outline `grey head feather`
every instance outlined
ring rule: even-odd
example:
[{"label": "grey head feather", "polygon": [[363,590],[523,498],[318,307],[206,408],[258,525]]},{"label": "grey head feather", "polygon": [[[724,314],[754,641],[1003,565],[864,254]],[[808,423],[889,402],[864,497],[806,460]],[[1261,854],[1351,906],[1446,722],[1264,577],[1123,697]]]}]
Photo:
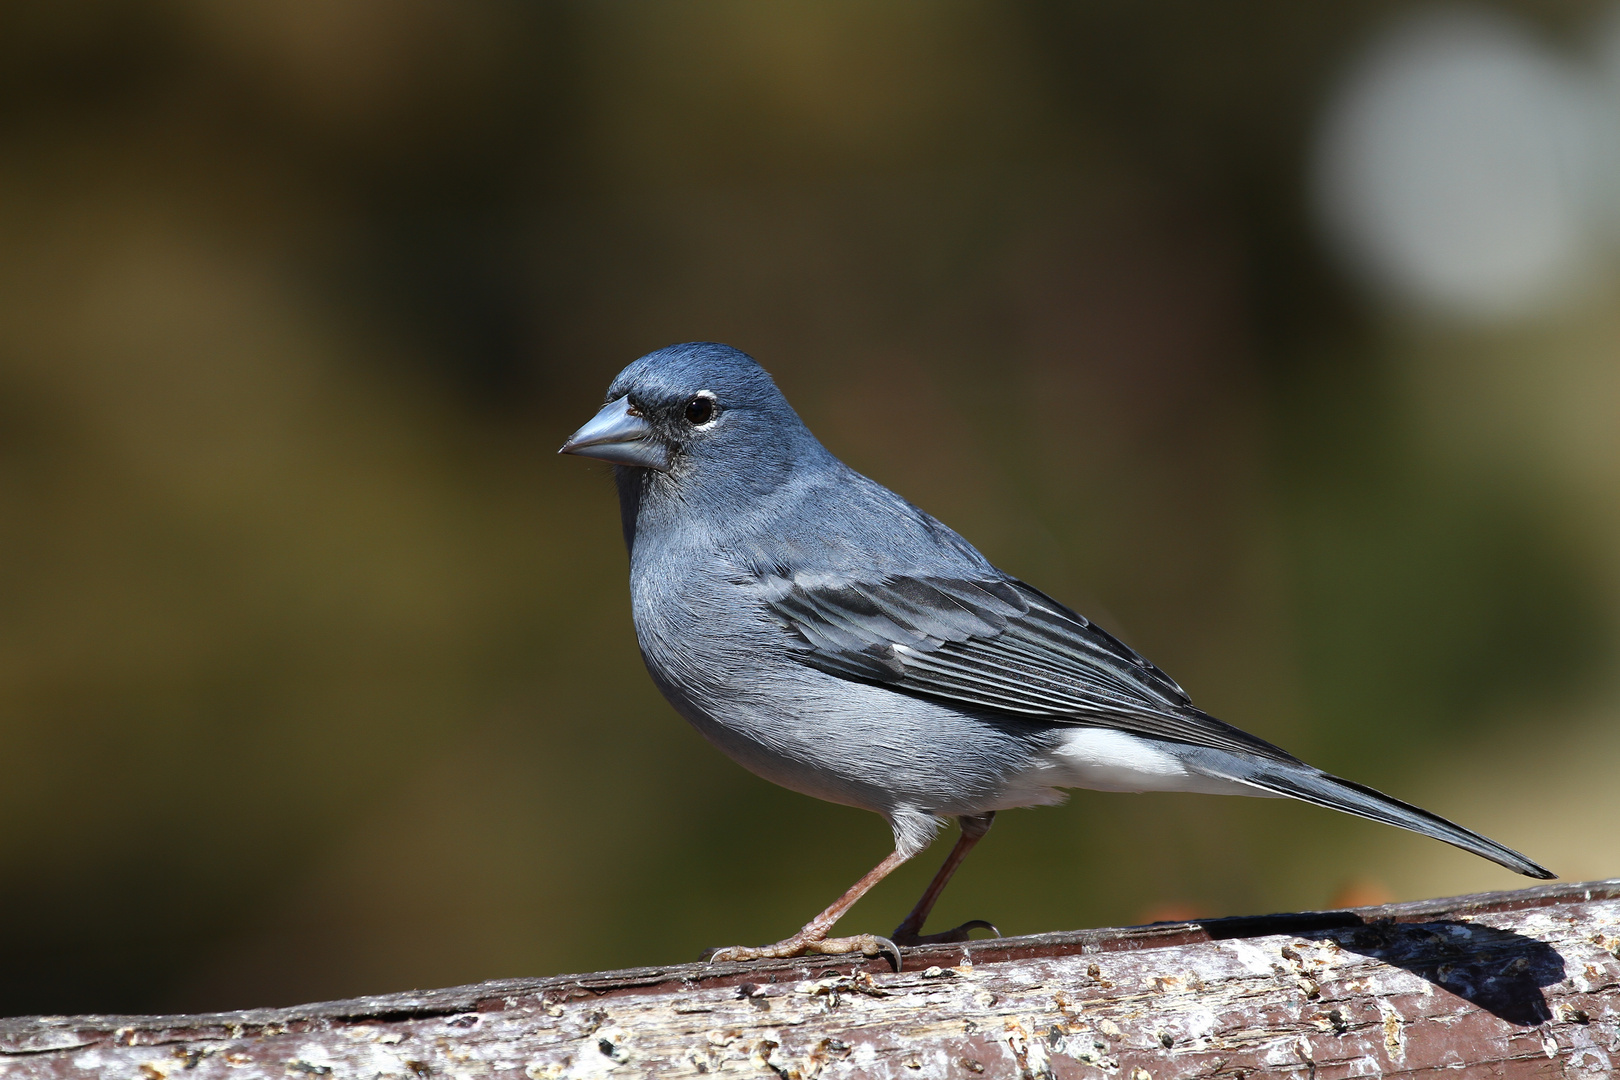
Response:
[{"label": "grey head feather", "polygon": [[[672,451],[669,472],[615,465],[626,541],[633,553],[640,537],[707,532],[736,522],[760,501],[779,492],[807,469],[838,464],[803,423],[762,367],[741,351],[718,343],[698,342],[667,347],[634,361],[615,378],[606,395],[607,402],[626,396]],[[685,411],[699,395],[713,398],[713,414],[705,423],[693,423]]]}]

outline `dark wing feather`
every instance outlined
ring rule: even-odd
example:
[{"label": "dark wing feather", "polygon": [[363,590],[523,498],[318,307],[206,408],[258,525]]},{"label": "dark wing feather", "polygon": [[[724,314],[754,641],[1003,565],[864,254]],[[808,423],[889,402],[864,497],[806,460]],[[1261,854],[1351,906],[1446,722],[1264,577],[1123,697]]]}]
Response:
[{"label": "dark wing feather", "polygon": [[1290,762],[1298,760],[1276,747],[1195,709],[1186,693],[1172,679],[1107,632],[1033,588],[1015,580],[897,577],[874,581],[815,582],[771,575],[764,581],[768,610],[791,634],[803,663],[843,678],[882,684],[895,690],[1036,720],[1116,729],[1139,735]]}]

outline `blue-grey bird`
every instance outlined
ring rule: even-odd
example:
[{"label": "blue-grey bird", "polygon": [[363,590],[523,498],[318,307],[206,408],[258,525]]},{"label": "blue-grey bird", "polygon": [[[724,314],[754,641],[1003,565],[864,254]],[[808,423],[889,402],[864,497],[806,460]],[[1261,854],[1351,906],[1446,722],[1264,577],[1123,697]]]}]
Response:
[{"label": "blue-grey bird", "polygon": [[689,343],[650,352],[624,369],[608,388],[605,405],[561,450],[614,463],[630,572],[634,624],[646,666],[670,704],[713,744],[749,770],[788,789],[881,814],[893,828],[895,851],[795,935],[771,946],[718,949],[713,959],[732,960],[857,951],[900,958],[890,941],[871,935],[829,939],[832,924],[881,878],[926,847],[946,818],[960,821],[956,848],[892,940],[902,945],[964,939],[979,921],[934,936],[920,933],[930,909],[956,867],[1002,809],[1060,802],[1064,788],[1286,796],[1432,836],[1536,879],[1555,875],[1501,844],[1360,784],[1334,777],[1196,708],[1177,682],[1085,617],[998,569],[952,529],[835,458],[810,432],[764,370],[745,353],[717,343]]}]

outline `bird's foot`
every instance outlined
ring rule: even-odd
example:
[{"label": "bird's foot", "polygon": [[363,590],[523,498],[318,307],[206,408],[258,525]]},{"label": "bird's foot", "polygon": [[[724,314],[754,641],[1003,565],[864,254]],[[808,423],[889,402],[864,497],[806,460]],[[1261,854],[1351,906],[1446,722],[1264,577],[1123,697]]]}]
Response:
[{"label": "bird's foot", "polygon": [[924,945],[958,943],[971,940],[971,932],[975,930],[988,930],[994,937],[1001,937],[999,930],[990,922],[983,920],[971,920],[949,930],[931,934],[919,934],[921,927],[913,927],[904,922],[892,935],[893,942],[903,947],[915,947]]},{"label": "bird's foot", "polygon": [[894,942],[881,936],[868,934],[837,938],[808,934],[802,932],[775,944],[757,947],[735,946],[706,950],[701,959],[710,962],[733,962],[766,959],[790,958],[811,955],[842,955],[856,953],[871,957],[884,956],[896,972],[902,969],[901,952]]}]

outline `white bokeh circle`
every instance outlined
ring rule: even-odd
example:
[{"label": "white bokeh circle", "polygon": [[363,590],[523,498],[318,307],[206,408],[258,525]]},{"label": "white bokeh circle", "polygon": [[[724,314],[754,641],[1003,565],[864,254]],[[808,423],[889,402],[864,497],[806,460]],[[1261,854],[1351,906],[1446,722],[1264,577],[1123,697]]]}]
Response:
[{"label": "white bokeh circle", "polygon": [[1389,299],[1438,314],[1475,321],[1532,315],[1575,291],[1594,259],[1600,226],[1597,193],[1602,169],[1597,134],[1600,95],[1594,79],[1508,19],[1456,7],[1422,15],[1394,26],[1360,55],[1321,120],[1313,165],[1314,202],[1335,246],[1358,273]]}]

